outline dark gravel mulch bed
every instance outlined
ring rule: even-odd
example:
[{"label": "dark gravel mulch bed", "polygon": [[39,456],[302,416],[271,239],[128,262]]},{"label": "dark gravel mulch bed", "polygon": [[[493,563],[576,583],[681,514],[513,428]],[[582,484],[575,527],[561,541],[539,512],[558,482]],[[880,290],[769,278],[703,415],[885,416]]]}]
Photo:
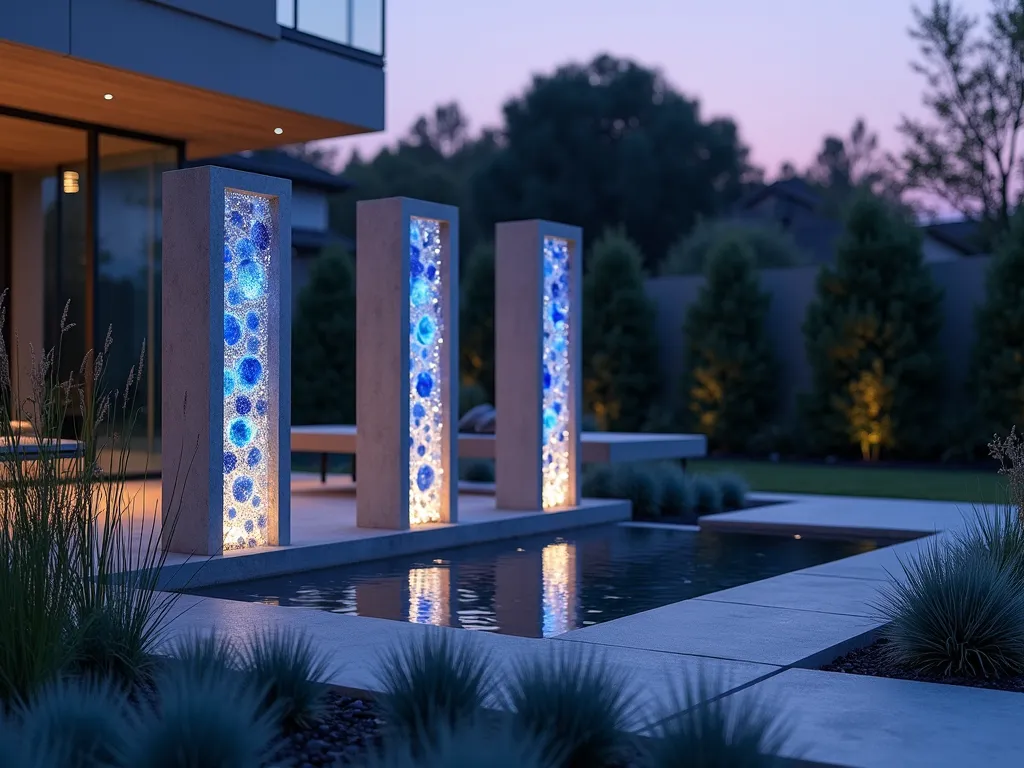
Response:
[{"label": "dark gravel mulch bed", "polygon": [[822,667],[822,671],[828,671],[862,675],[991,689],[1015,692],[1024,692],[1024,675],[994,679],[967,677],[950,677],[934,674],[926,674],[894,665],[887,660],[886,655],[887,640],[881,639],[873,644],[845,655]]},{"label": "dark gravel mulch bed", "polygon": [[317,725],[290,735],[272,764],[281,768],[318,768],[322,766],[331,766],[360,756],[377,742],[381,728],[381,721],[372,702],[347,697],[332,691],[328,696],[326,712]]}]

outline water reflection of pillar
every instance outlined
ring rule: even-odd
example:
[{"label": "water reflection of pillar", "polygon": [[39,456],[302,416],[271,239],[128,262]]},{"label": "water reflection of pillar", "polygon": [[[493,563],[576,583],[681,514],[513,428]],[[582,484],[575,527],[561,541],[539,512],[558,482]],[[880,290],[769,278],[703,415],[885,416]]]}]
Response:
[{"label": "water reflection of pillar", "polygon": [[542,576],[543,580],[542,599],[542,637],[558,635],[576,628],[577,624],[577,587],[578,579],[576,549],[574,543],[558,542],[546,546],[542,551]]},{"label": "water reflection of pillar", "polygon": [[495,563],[495,601],[494,610],[499,632],[518,636],[535,637],[540,636],[542,629],[542,557],[540,552],[526,551],[500,556]]},{"label": "water reflection of pillar", "polygon": [[387,576],[370,581],[360,582],[355,587],[356,615],[403,621],[407,618],[407,611],[408,605],[405,594],[406,588],[405,580],[397,576]]},{"label": "water reflection of pillar", "polygon": [[452,626],[452,609],[456,599],[453,592],[454,580],[449,566],[411,568],[408,577],[408,619],[411,623],[428,624],[439,626]]}]

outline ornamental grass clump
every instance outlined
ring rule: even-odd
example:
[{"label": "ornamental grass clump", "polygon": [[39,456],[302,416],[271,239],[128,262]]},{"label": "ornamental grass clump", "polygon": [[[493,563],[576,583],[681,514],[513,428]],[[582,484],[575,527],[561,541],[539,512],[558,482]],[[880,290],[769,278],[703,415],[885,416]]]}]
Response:
[{"label": "ornamental grass clump", "polygon": [[244,675],[212,671],[192,674],[169,668],[157,675],[154,696],[125,711],[128,736],[117,766],[145,766],[149,768],[259,768],[278,750],[279,714],[265,707],[266,688],[256,689]]},{"label": "ornamental grass clump", "polygon": [[[63,338],[72,329],[66,308],[60,322],[59,343],[48,351],[17,356],[32,361],[28,372],[14,370],[0,334],[0,412],[10,417],[0,420],[0,680],[0,710],[24,706],[39,691],[66,675],[108,677],[127,690],[149,684],[155,668],[154,659],[174,597],[156,590],[166,554],[158,544],[161,510],[155,503],[150,518],[144,492],[135,492],[127,486],[130,443],[139,410],[135,404],[142,382],[143,351],[119,390],[106,385],[112,336],[108,333],[101,352],[88,352],[77,369],[70,372],[61,355]],[[164,532],[172,532],[181,498],[172,492],[165,500]],[[73,438],[77,449],[71,457],[62,452],[61,437]],[[0,299],[0,331],[5,317],[6,295]],[[65,424],[75,424],[73,434],[63,435]],[[26,382],[28,391],[18,391],[13,382]]]},{"label": "ornamental grass clump", "polygon": [[472,639],[455,631],[434,628],[415,639],[387,650],[380,661],[379,680],[383,691],[378,701],[382,715],[393,738],[410,743],[415,748],[425,748],[439,732],[446,728],[455,729],[474,719],[495,692],[491,676],[491,657]]},{"label": "ornamental grass clump", "polygon": [[326,684],[330,671],[325,654],[317,648],[308,635],[290,628],[274,628],[256,633],[241,648],[241,664],[246,674],[250,676],[255,687],[266,691],[261,712],[272,711],[276,713],[282,727],[289,731],[308,727],[321,717],[326,701],[327,691]]},{"label": "ornamental grass clump", "polygon": [[386,742],[383,747],[370,753],[366,760],[359,765],[363,768],[560,768],[560,764],[545,756],[545,750],[539,742],[515,730],[507,724],[488,723],[478,718],[464,723],[454,728],[444,727],[440,729],[431,743],[423,747],[407,741],[395,740]]},{"label": "ornamental grass clump", "polygon": [[168,656],[171,669],[176,668],[186,674],[199,676],[227,672],[239,673],[242,665],[240,650],[235,641],[229,637],[218,632],[207,633],[191,632],[176,638],[168,647]]},{"label": "ornamental grass clump", "polygon": [[901,563],[904,578],[892,578],[877,604],[878,611],[889,623],[883,630],[883,636],[888,639],[887,654],[892,665],[931,675],[994,678],[1024,674],[1024,591],[1013,572],[1000,566],[996,558],[980,556],[954,542],[931,541],[913,558]]},{"label": "ornamental grass clump", "polygon": [[693,475],[691,480],[692,490],[695,501],[695,509],[698,515],[714,514],[722,511],[722,490],[715,478],[705,475]]},{"label": "ornamental grass clump", "polygon": [[661,487],[661,513],[666,516],[673,517],[681,517],[692,511],[694,504],[694,498],[692,489],[682,468],[675,464],[665,463],[657,467],[658,477]]},{"label": "ornamental grass clump", "polygon": [[127,701],[123,692],[108,680],[66,679],[46,687],[35,696],[27,709],[19,714],[20,724],[17,737],[28,754],[57,757],[62,768],[111,768],[119,765],[118,758],[123,751],[127,734],[124,727],[124,711]]},{"label": "ornamental grass clump", "polygon": [[735,510],[744,508],[746,504],[746,498],[749,491],[749,486],[741,476],[733,473],[721,473],[714,478],[718,485],[720,491],[722,507],[727,510]]},{"label": "ornamental grass clump", "polygon": [[563,768],[601,768],[620,765],[627,754],[631,741],[626,729],[636,720],[636,693],[626,673],[608,665],[599,653],[566,643],[570,647],[553,649],[544,657],[521,663],[514,671],[508,683],[507,708],[513,712],[513,723],[520,732],[541,742],[545,748],[545,756]]},{"label": "ornamental grass clump", "polygon": [[669,715],[650,728],[650,738],[643,740],[641,765],[645,768],[770,768],[781,764],[780,755],[791,739],[791,729],[778,710],[750,691],[726,697],[718,695],[729,686],[716,685],[705,676],[700,676],[672,694]]},{"label": "ornamental grass clump", "polygon": [[615,467],[612,477],[612,494],[614,498],[627,499],[631,502],[633,517],[648,518],[658,517],[661,512],[661,486],[655,473],[650,467],[637,464],[622,464]]},{"label": "ornamental grass clump", "polygon": [[973,558],[990,558],[998,568],[1011,574],[1018,583],[1024,586],[1024,527],[1019,520],[1017,507],[1012,504],[992,509],[976,509],[973,515],[966,518],[963,530],[955,532],[955,545],[962,549],[967,556]]}]

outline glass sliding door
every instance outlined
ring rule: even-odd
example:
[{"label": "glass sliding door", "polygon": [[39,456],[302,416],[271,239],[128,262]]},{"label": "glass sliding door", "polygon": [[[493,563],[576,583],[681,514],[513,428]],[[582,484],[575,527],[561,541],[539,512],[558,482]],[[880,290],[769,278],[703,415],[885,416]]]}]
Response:
[{"label": "glass sliding door", "polygon": [[133,367],[137,378],[135,412],[132,427],[124,436],[130,443],[128,471],[133,474],[160,472],[161,241],[161,177],[163,172],[177,167],[178,157],[176,147],[101,134],[99,140],[98,204],[96,268],[96,346],[101,349],[108,330],[112,330],[113,340],[107,360],[106,384],[123,391]]}]

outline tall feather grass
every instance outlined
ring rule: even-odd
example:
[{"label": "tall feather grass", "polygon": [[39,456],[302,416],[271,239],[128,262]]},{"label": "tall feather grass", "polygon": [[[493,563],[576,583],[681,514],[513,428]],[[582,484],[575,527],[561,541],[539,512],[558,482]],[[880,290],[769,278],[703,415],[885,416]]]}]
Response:
[{"label": "tall feather grass", "polygon": [[[147,683],[152,674],[155,653],[175,597],[157,591],[159,573],[167,558],[158,541],[160,509],[154,505],[149,523],[145,497],[132,492],[127,482],[130,443],[139,411],[137,405],[145,348],[120,389],[107,386],[106,367],[113,334],[108,333],[101,352],[87,352],[77,371],[63,375],[62,344],[70,329],[67,305],[61,318],[58,345],[40,354],[28,350],[30,370],[20,377],[0,336],[0,412],[29,424],[27,434],[7,419],[0,419],[0,709],[26,705],[34,694],[66,673],[110,676],[127,688]],[[71,436],[79,448],[70,460],[62,454],[60,440],[66,424],[74,424]],[[179,504],[173,493],[165,502],[164,526],[173,531]],[[0,331],[6,317],[6,293],[0,300]]]}]

